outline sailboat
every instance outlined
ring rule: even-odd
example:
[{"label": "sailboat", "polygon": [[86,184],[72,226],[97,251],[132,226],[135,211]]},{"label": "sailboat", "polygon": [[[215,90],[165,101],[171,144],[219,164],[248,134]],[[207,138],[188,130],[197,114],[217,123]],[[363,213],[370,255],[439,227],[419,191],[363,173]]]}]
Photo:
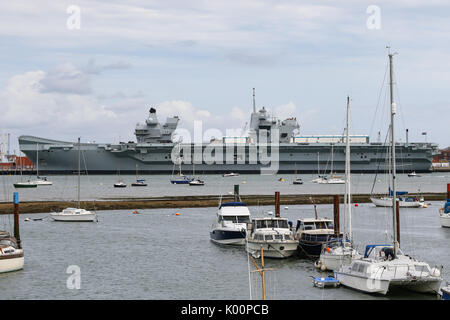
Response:
[{"label": "sailboat", "polygon": [[80,138],[78,138],[78,180],[77,191],[78,197],[77,204],[77,208],[72,208],[70,207],[65,209],[60,212],[56,212],[50,213],[51,218],[55,221],[74,222],[91,222],[96,221],[96,213],[80,208],[80,167],[81,163],[80,154]]},{"label": "sailboat", "polygon": [[33,182],[37,184],[39,186],[47,186],[52,185],[52,182],[46,179],[48,178],[44,177],[40,177],[39,174],[39,149],[39,145],[37,142],[36,149],[36,180],[34,181]]},{"label": "sailboat", "polygon": [[174,173],[175,163],[174,164],[170,181],[173,184],[189,184],[192,180],[193,182],[194,178],[191,178],[182,174],[181,169],[181,163],[182,161],[180,157],[179,162],[179,171],[176,177],[173,173]]},{"label": "sailboat", "polygon": [[295,169],[295,178],[293,182],[293,184],[297,184],[298,185],[303,184],[303,183],[302,179],[297,176],[297,169]]},{"label": "sailboat", "polygon": [[[206,183],[204,181],[198,178],[192,178],[194,179],[189,182],[190,187],[191,186],[202,186]],[[195,176],[195,163],[193,163],[193,176]]]},{"label": "sailboat", "polygon": [[0,230],[0,273],[10,272],[19,270],[23,269],[24,263],[24,252],[22,248],[20,240],[19,227],[18,197],[18,193],[16,191],[14,194],[14,237],[7,231]]},{"label": "sailboat", "polygon": [[147,185],[144,181],[146,180],[144,179],[138,179],[138,166],[136,163],[136,182],[132,183],[131,186],[139,187],[143,186],[147,186]]},{"label": "sailboat", "polygon": [[115,183],[114,182],[114,187],[117,188],[125,188],[127,185],[122,181],[124,180],[120,178],[120,169],[118,169],[118,173],[119,181]]},{"label": "sailboat", "polygon": [[318,151],[317,156],[317,162],[318,178],[312,180],[311,182],[318,183],[323,180],[326,179],[326,176],[322,175],[320,175],[320,154]]},{"label": "sailboat", "polygon": [[361,256],[354,247],[352,241],[352,223],[351,219],[352,215],[351,210],[351,185],[350,180],[351,176],[350,163],[350,153],[349,130],[349,97],[347,97],[346,135],[346,148],[345,155],[346,153],[345,170],[345,193],[344,197],[345,205],[345,212],[346,218],[345,220],[348,224],[347,232],[344,232],[344,239],[338,239],[323,246],[319,259],[319,264],[322,270],[338,270],[341,266],[350,264],[353,260],[361,258]]},{"label": "sailboat", "polygon": [[37,186],[37,184],[36,183],[31,181],[32,180],[24,181],[23,180],[23,160],[21,156],[19,159],[21,177],[21,181],[13,184],[15,188],[36,188]]},{"label": "sailboat", "polygon": [[317,183],[322,184],[344,184],[345,182],[345,180],[341,179],[333,174],[333,164],[334,160],[333,155],[333,144],[331,144],[331,167],[330,172],[331,178],[323,177],[317,181]]},{"label": "sailboat", "polygon": [[396,106],[393,96],[393,54],[389,53],[390,77],[391,127],[390,125],[391,149],[390,155],[391,159],[391,174],[393,195],[392,200],[393,232],[393,240],[392,244],[382,245],[367,245],[363,258],[354,260],[350,265],[345,265],[334,272],[335,277],[342,285],[368,293],[372,293],[387,294],[392,287],[401,287],[418,292],[436,294],[439,290],[442,281],[441,272],[438,268],[430,268],[429,264],[423,261],[417,260],[403,253],[400,248],[399,237],[398,218],[396,212],[396,174],[394,124],[394,117],[396,113]]}]

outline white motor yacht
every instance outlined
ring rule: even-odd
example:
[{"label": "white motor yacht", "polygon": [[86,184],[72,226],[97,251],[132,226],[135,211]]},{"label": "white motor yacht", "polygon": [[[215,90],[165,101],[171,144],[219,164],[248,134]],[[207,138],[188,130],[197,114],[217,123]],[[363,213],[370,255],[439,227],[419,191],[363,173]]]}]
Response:
[{"label": "white motor yacht", "polygon": [[297,250],[298,243],[294,238],[293,233],[286,218],[274,217],[264,217],[262,218],[256,218],[252,219],[251,230],[249,230],[247,240],[247,251],[255,257],[259,257],[261,246],[263,249],[265,259],[266,258],[286,258],[292,256]]},{"label": "white motor yacht", "polygon": [[216,222],[212,226],[210,233],[210,240],[216,243],[230,245],[243,245],[245,242],[247,231],[247,225],[250,221],[250,212],[246,204],[240,201],[235,201],[224,203],[223,204],[220,199]]}]

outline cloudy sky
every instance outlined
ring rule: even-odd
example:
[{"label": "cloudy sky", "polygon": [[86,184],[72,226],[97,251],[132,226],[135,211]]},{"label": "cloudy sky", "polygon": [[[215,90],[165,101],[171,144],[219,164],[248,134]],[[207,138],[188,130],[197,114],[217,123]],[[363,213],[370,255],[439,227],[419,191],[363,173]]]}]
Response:
[{"label": "cloudy sky", "polygon": [[387,44],[395,51],[396,100],[398,105],[397,136],[404,142],[406,127],[410,133],[410,141],[432,141],[443,147],[449,146],[450,110],[450,5],[448,1],[432,0],[364,1],[358,0],[324,1],[245,0],[241,1],[207,0],[47,1],[2,1],[0,17],[0,111],[0,133],[11,133],[13,142],[20,135],[31,135],[73,141],[80,135],[84,141],[111,142],[134,140],[134,125],[147,117],[149,106],[156,106],[161,120],[168,116],[179,115],[181,119],[179,127],[192,130],[194,120],[203,120],[203,129],[213,128],[225,133],[226,129],[242,130],[249,117],[252,106],[252,87],[256,88],[257,107],[265,106],[278,117],[296,116],[300,124],[300,134],[341,134],[345,123],[346,96],[350,94],[352,111],[351,133],[370,135],[372,141],[376,141],[379,130],[383,140],[387,127],[388,115],[386,90]]}]

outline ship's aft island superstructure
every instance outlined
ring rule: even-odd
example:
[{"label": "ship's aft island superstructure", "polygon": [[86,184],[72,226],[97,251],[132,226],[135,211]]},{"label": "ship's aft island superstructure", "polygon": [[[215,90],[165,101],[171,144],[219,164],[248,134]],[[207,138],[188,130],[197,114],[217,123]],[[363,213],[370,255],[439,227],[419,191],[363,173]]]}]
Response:
[{"label": "ship's aft island superstructure", "polygon": [[[296,118],[289,118],[282,121],[270,115],[264,106],[257,111],[254,98],[248,137],[225,137],[201,144],[187,143],[176,143],[172,140],[180,119],[176,116],[168,118],[163,126],[158,120],[155,107],[149,110],[149,115],[145,122],[137,124],[135,130],[136,142],[114,144],[106,143],[81,143],[80,148],[83,154],[83,170],[87,170],[90,174],[113,174],[120,168],[121,173],[135,173],[137,165],[141,174],[150,173],[171,173],[181,160],[181,172],[188,173],[193,170],[194,161],[196,173],[223,173],[227,172],[258,173],[267,168],[273,168],[272,172],[288,172],[317,173],[319,168],[321,172],[331,169],[330,159],[333,159],[332,167],[334,172],[343,172],[345,168],[345,136],[341,135],[329,136],[298,136],[299,125]],[[20,150],[35,163],[37,153],[39,157],[39,169],[41,173],[72,173],[77,171],[77,143],[60,141],[30,136],[19,136]],[[351,149],[351,164],[352,172],[375,172],[383,170],[388,166],[387,157],[388,146],[381,143],[371,143],[368,136],[355,135],[350,137]],[[399,172],[428,172],[431,166],[432,158],[437,152],[437,145],[430,143],[407,143],[396,143],[397,164]]]}]

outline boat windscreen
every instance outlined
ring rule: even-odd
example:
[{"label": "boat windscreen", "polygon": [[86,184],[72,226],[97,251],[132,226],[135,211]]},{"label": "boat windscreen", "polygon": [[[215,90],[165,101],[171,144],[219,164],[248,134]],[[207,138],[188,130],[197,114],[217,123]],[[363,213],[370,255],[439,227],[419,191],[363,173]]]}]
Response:
[{"label": "boat windscreen", "polygon": [[250,221],[249,217],[247,216],[221,216],[223,221],[230,221],[236,223],[249,223]]}]

